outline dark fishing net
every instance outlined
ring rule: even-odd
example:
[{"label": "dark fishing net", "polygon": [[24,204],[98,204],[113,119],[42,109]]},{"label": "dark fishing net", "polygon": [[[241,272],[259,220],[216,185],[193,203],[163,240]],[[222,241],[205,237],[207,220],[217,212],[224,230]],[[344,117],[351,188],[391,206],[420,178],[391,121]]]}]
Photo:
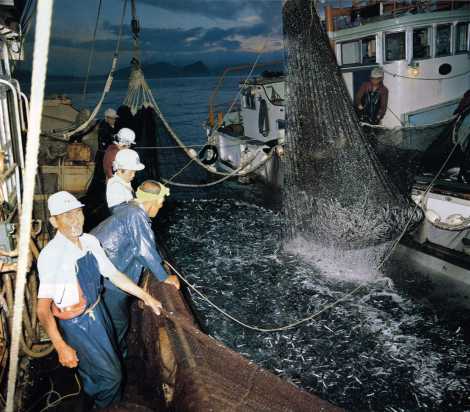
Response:
[{"label": "dark fishing net", "polygon": [[181,294],[173,288],[152,280],[150,287],[151,294],[163,303],[163,307],[170,313],[166,319],[156,317],[147,308],[143,311],[135,307],[133,311],[133,327],[130,338],[130,355],[144,360],[141,371],[141,385],[146,385],[150,393],[156,393],[156,388],[162,387],[168,410],[183,411],[251,411],[255,412],[314,411],[338,411],[342,410],[306,392],[266,371],[202,332],[197,326]]},{"label": "dark fishing net", "polygon": [[[286,3],[283,11],[285,46],[288,64],[287,89],[288,102],[287,106],[286,163],[286,183],[287,189],[285,198],[290,236],[301,234],[308,238],[345,247],[363,247],[391,240],[401,232],[412,215],[413,211],[405,197],[400,193],[381,165],[369,141],[362,131],[337,65],[326,34],[322,27],[312,2],[307,0],[293,0]],[[419,220],[418,215],[412,220]]]}]

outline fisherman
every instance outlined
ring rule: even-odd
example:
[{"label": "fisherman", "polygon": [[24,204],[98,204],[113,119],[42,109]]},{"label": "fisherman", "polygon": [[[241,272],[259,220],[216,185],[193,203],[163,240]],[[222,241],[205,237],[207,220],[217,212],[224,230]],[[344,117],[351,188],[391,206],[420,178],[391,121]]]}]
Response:
[{"label": "fisherman", "polygon": [[119,116],[115,110],[109,107],[104,114],[104,119],[99,123],[98,138],[99,150],[103,152],[113,143],[113,137],[115,134],[115,127],[116,121]]},{"label": "fisherman", "polygon": [[[106,149],[112,144],[115,133],[115,127],[116,119],[119,117],[114,109],[108,108],[105,112],[105,118],[98,123],[98,147],[95,156],[95,169],[93,177],[88,190],[88,193],[103,193],[103,187],[105,184],[106,176],[102,167]],[[75,140],[80,141],[82,137],[78,136]]]},{"label": "fisherman", "polygon": [[[172,285],[179,289],[179,281],[175,275],[168,276],[162,265],[162,259],[158,251],[151,225],[151,219],[155,218],[163,204],[165,197],[169,195],[169,189],[160,183],[148,179],[142,183],[137,190],[135,200],[115,207],[112,215],[90,232],[97,237],[110,259],[117,268],[128,276],[134,283],[138,284],[144,268],[151,271],[156,280]],[[127,354],[126,334],[128,330],[129,320],[129,310],[130,300],[128,295],[114,286],[109,281],[105,280],[104,300],[111,317],[114,326],[119,347],[124,358]]]},{"label": "fisherman", "polygon": [[140,161],[138,153],[130,149],[122,149],[117,154],[113,164],[114,176],[108,180],[106,190],[106,196],[108,207],[111,211],[115,206],[124,202],[128,202],[134,198],[134,192],[131,183],[135,176],[136,171],[144,170],[145,166]]},{"label": "fisherman", "polygon": [[370,80],[363,83],[356,94],[355,103],[361,121],[375,125],[379,124],[385,115],[388,103],[388,89],[383,84],[384,72],[382,68],[378,67],[371,70]]},{"label": "fisherman", "polygon": [[127,128],[122,128],[114,137],[114,142],[108,146],[104,155],[103,162],[103,167],[106,178],[106,180],[110,179],[113,175],[113,163],[115,159],[118,152],[123,149],[127,149],[131,147],[131,145],[135,144],[135,133],[131,129]]},{"label": "fisherman", "polygon": [[464,94],[457,107],[453,114],[456,115],[458,115],[462,113],[466,108],[470,106],[470,90],[467,90]]},{"label": "fisherman", "polygon": [[68,192],[62,191],[49,196],[48,203],[51,225],[58,230],[56,235],[42,250],[38,259],[38,268],[40,283],[38,294],[38,318],[51,340],[58,354],[60,364],[69,368],[78,367],[84,390],[94,401],[96,407],[102,408],[119,401],[121,395],[122,371],[111,321],[101,299],[102,283],[101,276],[105,276],[119,288],[139,298],[158,315],[162,308],[162,304],[132,282],[111,263],[96,238],[89,234],[83,233],[84,216],[82,210],[83,204]]}]

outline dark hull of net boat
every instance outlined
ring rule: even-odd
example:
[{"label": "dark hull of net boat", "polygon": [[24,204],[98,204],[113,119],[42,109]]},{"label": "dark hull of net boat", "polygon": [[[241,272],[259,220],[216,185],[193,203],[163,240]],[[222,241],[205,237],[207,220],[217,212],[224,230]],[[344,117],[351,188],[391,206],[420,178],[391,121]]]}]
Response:
[{"label": "dark hull of net boat", "polygon": [[301,233],[305,237],[344,247],[363,247],[392,240],[403,230],[408,220],[420,221],[420,214],[414,212],[405,198],[398,190],[381,165],[368,139],[364,134],[359,124],[327,37],[311,2],[306,0],[291,0],[286,3],[283,10],[285,45],[288,63],[287,92],[286,181],[285,207],[289,223],[289,236]]}]

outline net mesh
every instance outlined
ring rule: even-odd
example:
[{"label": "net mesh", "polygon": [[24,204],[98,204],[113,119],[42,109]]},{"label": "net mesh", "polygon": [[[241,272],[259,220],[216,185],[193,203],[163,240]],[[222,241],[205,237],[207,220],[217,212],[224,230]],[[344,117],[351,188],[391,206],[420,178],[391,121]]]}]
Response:
[{"label": "net mesh", "polygon": [[287,119],[286,148],[286,211],[289,221],[289,236],[300,234],[308,238],[343,247],[363,247],[392,240],[403,230],[413,210],[383,168],[369,140],[361,129],[326,34],[322,27],[312,2],[307,0],[293,0],[286,3],[283,10],[285,46],[288,64],[287,89],[288,102],[286,113]]},{"label": "net mesh", "polygon": [[143,311],[133,308],[133,324],[142,325],[134,330],[133,343],[131,350],[143,352],[147,357],[143,373],[146,379],[150,379],[154,382],[158,379],[164,388],[168,406],[173,410],[210,411],[299,411],[338,411],[342,410],[306,392],[266,371],[202,332],[197,326],[181,294],[171,287],[152,281],[150,288],[151,294],[161,301],[164,308],[171,313],[165,320],[159,318],[156,324],[154,315],[147,309]]}]

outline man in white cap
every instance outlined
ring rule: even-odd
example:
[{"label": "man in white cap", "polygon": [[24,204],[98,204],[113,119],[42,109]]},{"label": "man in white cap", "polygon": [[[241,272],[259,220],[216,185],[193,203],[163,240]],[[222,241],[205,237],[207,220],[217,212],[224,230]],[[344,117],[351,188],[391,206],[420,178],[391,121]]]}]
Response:
[{"label": "man in white cap", "polygon": [[113,137],[115,133],[115,127],[116,119],[119,117],[115,109],[109,108],[104,112],[104,120],[101,121],[99,125],[98,135],[99,149],[104,152],[107,148],[113,141]]},{"label": "man in white cap", "polygon": [[131,183],[135,176],[136,171],[144,170],[145,166],[140,161],[138,153],[130,149],[123,149],[118,152],[113,163],[113,167],[114,173],[113,177],[108,180],[106,190],[106,197],[109,210],[122,203],[132,200],[134,197],[133,189]]},{"label": "man in white cap", "polygon": [[[134,283],[138,285],[144,269],[150,270],[156,280],[169,284],[179,288],[179,282],[175,275],[168,275],[163,266],[162,258],[158,251],[151,223],[151,219],[155,218],[163,204],[165,199],[170,193],[169,189],[159,182],[148,180],[142,183],[137,190],[135,200],[114,207],[112,216],[100,223],[91,233],[98,238],[107,255],[116,267],[130,278]],[[105,280],[103,297],[113,323],[120,351],[125,358],[127,354],[126,334],[129,326],[129,316],[130,296],[114,286],[109,281]]]},{"label": "man in white cap", "polygon": [[122,128],[114,137],[115,141],[108,147],[104,155],[103,162],[103,167],[106,179],[110,179],[113,175],[113,163],[115,159],[118,152],[123,149],[127,149],[131,147],[135,142],[135,133],[131,129],[127,128]]},{"label": "man in white cap", "polygon": [[383,84],[384,72],[381,67],[377,67],[371,70],[370,80],[362,84],[355,96],[355,105],[358,111],[361,121],[375,125],[380,123],[386,112],[388,103],[388,89]]},{"label": "man in white cap", "polygon": [[82,210],[83,205],[70,193],[62,191],[51,195],[48,200],[48,207],[51,215],[50,222],[57,230],[56,236],[42,249],[38,259],[38,268],[40,283],[38,294],[38,318],[51,340],[58,354],[59,361],[63,366],[71,368],[77,367],[86,393],[93,398],[96,407],[103,408],[119,401],[121,395],[122,375],[121,365],[111,321],[101,299],[102,281],[101,277],[105,276],[119,288],[139,298],[157,314],[161,314],[162,304],[135,284],[115,267],[108,258],[96,237],[83,233],[84,216]]}]

